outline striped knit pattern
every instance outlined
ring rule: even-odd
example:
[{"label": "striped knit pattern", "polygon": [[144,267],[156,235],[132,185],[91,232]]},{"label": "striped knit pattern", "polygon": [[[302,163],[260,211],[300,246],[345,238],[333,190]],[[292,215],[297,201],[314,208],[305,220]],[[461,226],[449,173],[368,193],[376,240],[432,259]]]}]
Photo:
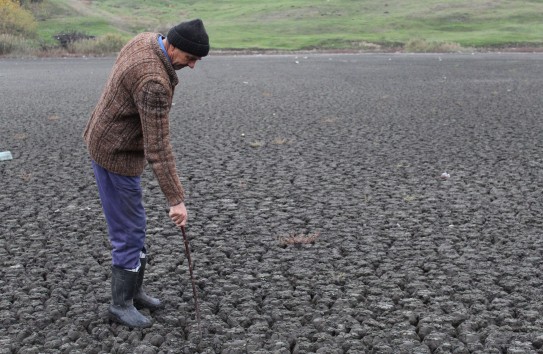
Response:
[{"label": "striped knit pattern", "polygon": [[176,205],[184,201],[184,191],[177,172],[169,135],[169,114],[175,87],[179,83],[174,69],[158,44],[158,33],[144,33],[135,37],[121,50],[99,101],[93,112],[84,132],[84,138],[91,158],[102,167],[114,173],[129,176],[137,176],[142,174],[147,160],[150,165],[170,206]]}]

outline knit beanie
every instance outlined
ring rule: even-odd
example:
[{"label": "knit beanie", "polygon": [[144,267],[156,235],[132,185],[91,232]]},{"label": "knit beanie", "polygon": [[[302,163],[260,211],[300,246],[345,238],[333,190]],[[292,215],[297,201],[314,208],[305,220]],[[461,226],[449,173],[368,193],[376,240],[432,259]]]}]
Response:
[{"label": "knit beanie", "polygon": [[209,39],[201,19],[197,19],[181,23],[180,24],[170,29],[167,35],[167,39],[170,44],[179,49],[190,54],[200,57],[208,56],[209,48]]}]

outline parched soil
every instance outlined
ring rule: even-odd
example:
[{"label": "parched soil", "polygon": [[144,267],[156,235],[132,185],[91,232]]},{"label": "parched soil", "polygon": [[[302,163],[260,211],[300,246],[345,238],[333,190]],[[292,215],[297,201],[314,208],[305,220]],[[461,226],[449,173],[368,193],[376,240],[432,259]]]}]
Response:
[{"label": "parched soil", "polygon": [[[0,60],[0,151],[10,150],[14,159],[0,162],[0,353],[345,353],[490,354],[543,353],[542,197],[543,175],[543,69],[541,54],[473,54],[467,55],[343,54],[212,56],[203,60],[194,70],[182,69],[171,114],[171,135],[183,184],[187,190],[188,225],[202,317],[202,337],[198,329],[181,233],[168,218],[166,202],[151,171],[145,171],[143,182],[148,219],[149,262],[145,288],[165,302],[166,309],[146,314],[155,321],[151,329],[131,329],[109,322],[106,309],[110,299],[110,253],[106,227],[81,133],[113,65],[113,58],[85,59]],[[313,236],[313,243],[284,242],[290,237],[303,241]]]}]

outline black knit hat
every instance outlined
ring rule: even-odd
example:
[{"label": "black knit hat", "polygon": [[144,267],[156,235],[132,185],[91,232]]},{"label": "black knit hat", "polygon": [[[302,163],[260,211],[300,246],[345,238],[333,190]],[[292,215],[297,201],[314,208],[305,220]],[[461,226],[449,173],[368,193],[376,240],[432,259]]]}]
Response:
[{"label": "black knit hat", "polygon": [[203,22],[199,19],[189,21],[180,23],[180,24],[170,29],[167,35],[167,39],[170,44],[179,49],[190,54],[200,57],[208,56],[209,48],[209,39],[203,24]]}]

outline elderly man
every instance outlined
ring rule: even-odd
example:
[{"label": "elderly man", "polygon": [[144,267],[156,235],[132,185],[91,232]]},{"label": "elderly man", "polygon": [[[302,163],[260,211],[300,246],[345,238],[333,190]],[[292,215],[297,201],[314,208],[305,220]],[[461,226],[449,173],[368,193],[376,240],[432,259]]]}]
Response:
[{"label": "elderly man", "polygon": [[160,33],[142,33],[126,44],[120,52],[98,103],[93,112],[84,132],[84,138],[90,155],[112,247],[112,303],[109,307],[109,312],[113,320],[130,327],[148,327],[152,324],[150,319],[141,314],[134,306],[145,307],[154,310],[162,307],[161,301],[144,293],[143,282],[146,264],[146,251],[144,245],[146,229],[146,216],[142,201],[142,191],[139,179],[148,161],[170,206],[169,214],[176,226],[184,226],[187,221],[184,191],[178,176],[169,135],[169,114],[175,87],[179,81],[175,71],[187,67],[194,68],[197,61],[209,53],[209,39],[201,19],[181,23],[170,30],[165,39]]}]

